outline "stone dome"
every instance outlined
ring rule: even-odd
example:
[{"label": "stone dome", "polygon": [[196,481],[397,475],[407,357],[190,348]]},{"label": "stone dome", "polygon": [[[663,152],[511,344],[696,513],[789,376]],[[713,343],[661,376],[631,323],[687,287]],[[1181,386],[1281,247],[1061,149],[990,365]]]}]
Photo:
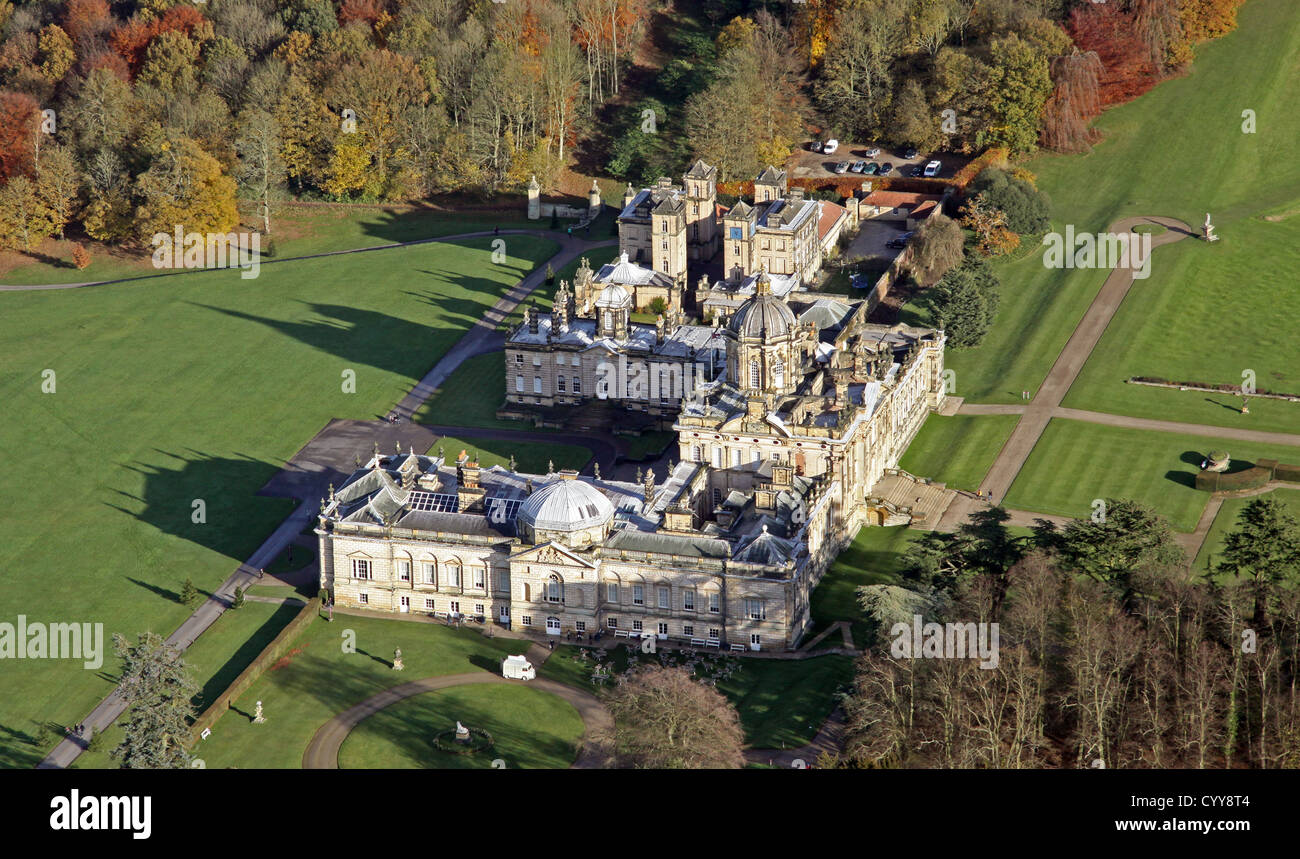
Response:
[{"label": "stone dome", "polygon": [[613,517],[615,511],[612,503],[599,491],[589,484],[579,480],[561,479],[544,486],[532,494],[519,509],[518,518],[521,524],[537,529],[549,531],[575,531],[605,524]]},{"label": "stone dome", "polygon": [[621,308],[632,305],[632,295],[620,284],[610,284],[600,292],[595,305],[604,308]]},{"label": "stone dome", "polygon": [[793,312],[783,300],[770,294],[764,294],[760,292],[737,309],[729,323],[729,330],[745,338],[776,337],[789,335],[797,323]]}]

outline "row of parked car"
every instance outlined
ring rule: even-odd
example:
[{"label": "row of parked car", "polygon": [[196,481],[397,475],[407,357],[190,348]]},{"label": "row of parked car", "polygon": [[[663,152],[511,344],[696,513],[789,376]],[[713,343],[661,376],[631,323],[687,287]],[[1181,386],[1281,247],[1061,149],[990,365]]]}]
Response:
[{"label": "row of parked car", "polygon": [[[842,161],[835,164],[831,170],[836,174],[842,174],[850,172],[866,175],[887,175],[894,169],[894,165],[888,161],[879,163],[860,160],[855,162]],[[936,177],[941,169],[941,163],[937,160],[933,160],[924,165],[914,165],[908,169],[908,175],[915,177]]]}]

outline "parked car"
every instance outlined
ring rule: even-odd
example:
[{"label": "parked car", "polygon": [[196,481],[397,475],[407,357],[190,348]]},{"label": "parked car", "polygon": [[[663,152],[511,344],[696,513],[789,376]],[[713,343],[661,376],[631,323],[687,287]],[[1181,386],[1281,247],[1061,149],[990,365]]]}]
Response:
[{"label": "parked car", "polygon": [[877,147],[872,147],[867,149],[864,153],[865,157],[869,159],[876,158],[880,153],[880,149]]},{"label": "parked car", "polygon": [[879,168],[879,164],[872,162],[868,162],[863,171],[864,175],[873,175],[877,174]]},{"label": "parked car", "polygon": [[893,249],[904,249],[907,245],[907,241],[900,237],[892,238],[886,243],[886,247]]},{"label": "parked car", "polygon": [[811,141],[810,148],[811,152],[820,153],[823,151],[823,143],[819,140]]},{"label": "parked car", "polygon": [[849,163],[846,161],[842,161],[835,164],[832,171],[836,174],[843,174],[847,172],[849,168]]},{"label": "parked car", "polygon": [[912,159],[917,157],[918,153],[917,148],[910,146],[905,148],[904,152],[902,157],[906,159]]},{"label": "parked car", "polygon": [[826,154],[834,154],[838,149],[839,144],[837,139],[829,139],[824,143],[822,151]]},{"label": "parked car", "polygon": [[924,172],[924,177],[932,177],[937,176],[941,168],[941,162],[937,160],[933,160],[925,165]]},{"label": "parked car", "polygon": [[910,177],[919,177],[923,175],[924,167],[920,165],[915,165],[910,168],[909,173]]},{"label": "parked car", "polygon": [[860,160],[853,163],[850,168],[850,171],[856,173],[863,173],[867,166],[868,162]]},{"label": "parked car", "polygon": [[891,162],[883,162],[880,166],[878,172],[879,175],[884,176],[891,172],[893,170],[893,166]]}]

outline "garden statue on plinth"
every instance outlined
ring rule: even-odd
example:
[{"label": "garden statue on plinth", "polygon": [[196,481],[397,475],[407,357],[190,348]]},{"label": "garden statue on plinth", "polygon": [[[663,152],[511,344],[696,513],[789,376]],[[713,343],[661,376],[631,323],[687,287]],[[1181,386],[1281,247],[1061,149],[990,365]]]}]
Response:
[{"label": "garden statue on plinth", "polygon": [[1218,240],[1218,237],[1214,235],[1214,227],[1211,223],[1210,214],[1207,212],[1206,218],[1203,227],[1203,239],[1208,242],[1213,242]]},{"label": "garden statue on plinth", "polygon": [[404,664],[401,650],[398,647],[395,651],[394,660],[392,668],[395,670],[400,671],[404,669]]},{"label": "garden statue on plinth", "polygon": [[470,731],[457,720],[455,738],[457,742],[466,743],[470,740]]},{"label": "garden statue on plinth", "polygon": [[266,722],[263,712],[263,705],[261,700],[256,702],[255,712],[253,720],[253,724],[260,724]]}]

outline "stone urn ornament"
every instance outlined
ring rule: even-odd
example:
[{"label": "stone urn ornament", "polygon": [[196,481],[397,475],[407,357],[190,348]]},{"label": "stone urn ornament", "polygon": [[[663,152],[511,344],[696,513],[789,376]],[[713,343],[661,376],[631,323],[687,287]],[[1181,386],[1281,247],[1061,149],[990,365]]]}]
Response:
[{"label": "stone urn ornament", "polygon": [[399,671],[404,670],[404,665],[401,648],[397,648],[395,651],[393,666],[392,665],[393,670]]},{"label": "stone urn ornament", "polygon": [[261,724],[266,722],[263,711],[263,702],[259,700],[256,703],[255,711],[253,721],[254,724]]}]

